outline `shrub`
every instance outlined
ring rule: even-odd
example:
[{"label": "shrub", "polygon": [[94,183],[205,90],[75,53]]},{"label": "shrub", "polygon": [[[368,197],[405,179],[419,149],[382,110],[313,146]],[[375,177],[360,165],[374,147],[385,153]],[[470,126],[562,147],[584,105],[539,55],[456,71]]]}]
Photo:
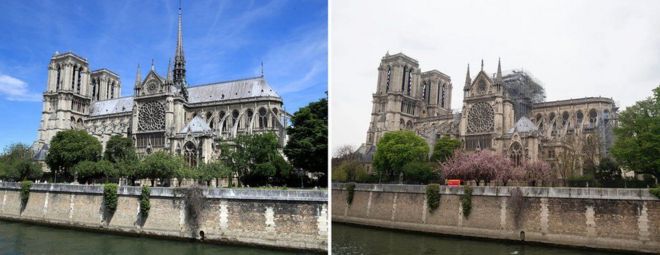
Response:
[{"label": "shrub", "polygon": [[198,232],[196,231],[199,229],[202,212],[204,208],[205,202],[205,198],[203,193],[203,189],[199,185],[194,185],[189,187],[183,188],[177,188],[174,190],[175,194],[182,196],[183,201],[185,205],[186,215],[186,219],[190,227],[193,236],[197,237]]},{"label": "shrub", "polygon": [[431,166],[428,162],[417,161],[413,161],[408,163],[403,166],[404,177],[408,183],[422,184],[429,183],[436,175]]},{"label": "shrub", "polygon": [[469,186],[465,186],[464,189],[464,194],[461,199],[462,212],[464,217],[468,218],[471,211],[471,203],[472,193],[473,189]]},{"label": "shrub", "polygon": [[20,194],[22,205],[26,205],[27,202],[29,198],[30,190],[30,189],[32,185],[32,181],[22,181],[21,184],[21,192]]},{"label": "shrub", "polygon": [[150,208],[150,188],[147,186],[143,186],[142,189],[140,199],[140,214],[143,218],[147,218]]},{"label": "shrub", "polygon": [[112,183],[111,183],[104,184],[103,200],[105,208],[109,213],[113,213],[116,209],[117,207],[118,198],[117,191],[117,184]]},{"label": "shrub", "polygon": [[440,199],[440,192],[439,194],[440,186],[437,184],[430,184],[426,186],[427,206],[428,206],[429,212],[433,212],[435,210],[439,207]]},{"label": "shrub", "polygon": [[600,186],[598,182],[595,180],[593,176],[589,175],[585,175],[581,176],[573,176],[568,178],[567,181],[567,185],[570,187],[596,187]]},{"label": "shrub", "polygon": [[347,202],[350,206],[351,205],[353,200],[354,195],[355,183],[348,183],[344,186],[347,192],[347,198],[346,196]]},{"label": "shrub", "polygon": [[655,195],[658,198],[660,198],[660,186],[653,188],[649,190],[651,194]]}]

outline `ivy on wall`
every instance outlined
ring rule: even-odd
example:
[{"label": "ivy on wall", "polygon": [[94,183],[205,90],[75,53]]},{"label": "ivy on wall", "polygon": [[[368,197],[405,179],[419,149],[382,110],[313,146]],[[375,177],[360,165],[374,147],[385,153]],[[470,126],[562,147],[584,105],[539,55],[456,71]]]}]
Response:
[{"label": "ivy on wall", "polygon": [[150,208],[150,188],[147,186],[143,186],[142,189],[140,199],[140,213],[141,217],[145,218],[148,217],[149,212]]},{"label": "ivy on wall", "polygon": [[434,211],[439,207],[440,201],[440,192],[439,194],[440,186],[437,184],[430,184],[426,186],[426,190],[427,206],[429,210],[429,212],[433,212]]},{"label": "ivy on wall", "polygon": [[355,187],[355,183],[348,183],[344,185],[345,190],[346,188],[347,194],[346,200],[349,206],[350,205],[351,205],[353,201]]},{"label": "ivy on wall", "polygon": [[22,207],[26,205],[29,198],[30,193],[30,189],[32,185],[32,181],[27,181],[27,180],[21,182],[21,190],[20,194]]},{"label": "ivy on wall", "polygon": [[461,198],[461,202],[463,217],[468,218],[471,212],[471,208],[472,196],[473,189],[469,186],[465,186],[464,189],[464,193]]},{"label": "ivy on wall", "polygon": [[118,200],[117,189],[118,188],[117,184],[111,183],[106,183],[105,185],[104,183],[103,200],[104,206],[107,212],[111,214],[114,213],[117,207]]}]

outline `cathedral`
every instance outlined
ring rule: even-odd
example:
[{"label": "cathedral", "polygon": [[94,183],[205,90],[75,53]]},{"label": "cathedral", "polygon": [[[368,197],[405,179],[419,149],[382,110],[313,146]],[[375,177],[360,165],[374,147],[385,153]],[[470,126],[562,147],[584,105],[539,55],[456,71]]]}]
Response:
[{"label": "cathedral", "polygon": [[183,156],[187,163],[192,166],[218,158],[220,153],[220,142],[231,140],[240,134],[271,132],[277,134],[281,147],[286,143],[286,125],[289,115],[284,111],[282,98],[268,83],[262,74],[256,77],[196,85],[189,85],[186,80],[186,63],[183,44],[182,25],[182,12],[179,8],[177,39],[173,65],[169,64],[165,75],[158,74],[153,65],[143,79],[138,65],[132,96],[120,96],[122,82],[118,74],[105,68],[90,71],[88,60],[71,52],[53,55],[48,66],[48,76],[46,90],[43,95],[43,106],[38,137],[33,146],[37,159],[43,163],[46,157],[51,139],[61,130],[81,129],[96,137],[104,146],[111,136],[118,135],[131,138],[138,154],[142,156],[157,151],[164,151]]},{"label": "cathedral", "polygon": [[612,130],[616,125],[617,107],[611,98],[591,97],[554,101],[545,101],[544,89],[525,72],[519,70],[503,76],[499,59],[496,73],[489,74],[484,69],[483,60],[478,74],[471,76],[469,64],[463,89],[462,112],[452,112],[451,105],[453,84],[449,76],[437,70],[424,71],[420,69],[418,61],[401,53],[392,55],[388,53],[381,60],[376,91],[373,95],[373,107],[366,142],[357,150],[366,164],[371,161],[379,140],[387,131],[412,130],[426,140],[432,150],[435,140],[446,135],[461,140],[464,150],[471,151],[488,149],[509,157],[517,165],[530,161],[544,160],[558,173],[558,179],[582,174],[584,164],[598,162],[601,157],[605,157],[613,142]]}]

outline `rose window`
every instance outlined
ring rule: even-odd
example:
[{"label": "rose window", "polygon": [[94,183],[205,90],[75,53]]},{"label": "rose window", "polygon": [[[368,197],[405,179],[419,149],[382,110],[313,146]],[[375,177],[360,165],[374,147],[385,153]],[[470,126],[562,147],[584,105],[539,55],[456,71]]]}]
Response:
[{"label": "rose window", "polygon": [[494,123],[494,112],[491,106],[484,102],[480,102],[473,105],[470,109],[468,115],[468,122],[467,129],[468,133],[477,133],[488,132],[493,131]]},{"label": "rose window", "polygon": [[157,101],[152,101],[144,104],[139,108],[138,125],[138,130],[161,130],[165,129],[165,106],[163,102]]}]

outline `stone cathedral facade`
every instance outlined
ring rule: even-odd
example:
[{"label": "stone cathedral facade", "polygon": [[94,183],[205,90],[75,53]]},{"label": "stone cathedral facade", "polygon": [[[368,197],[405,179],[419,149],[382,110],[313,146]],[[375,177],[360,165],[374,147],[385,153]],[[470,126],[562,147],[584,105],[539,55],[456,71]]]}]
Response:
[{"label": "stone cathedral facade", "polygon": [[611,98],[591,97],[545,102],[542,86],[534,87],[525,72],[514,72],[503,77],[499,60],[496,73],[490,74],[485,71],[482,60],[481,69],[475,76],[471,76],[468,68],[463,89],[462,112],[451,112],[453,83],[450,77],[437,70],[422,71],[417,61],[401,53],[392,55],[388,53],[381,60],[378,70],[378,82],[373,98],[373,107],[366,141],[358,150],[366,163],[371,161],[376,145],[386,132],[400,130],[411,130],[423,137],[432,148],[438,138],[448,136],[461,140],[466,151],[488,149],[510,157],[516,165],[528,161],[545,160],[555,169],[563,168],[575,170],[571,175],[580,175],[586,161],[596,162],[606,154],[613,141],[612,129],[616,124],[617,107]]},{"label": "stone cathedral facade", "polygon": [[178,34],[173,65],[169,65],[167,72],[161,76],[152,65],[144,79],[138,65],[132,96],[120,96],[122,82],[118,74],[104,68],[90,72],[88,60],[71,52],[61,54],[57,53],[52,57],[48,66],[48,81],[43,97],[43,107],[38,137],[33,146],[38,160],[45,160],[51,139],[61,130],[82,129],[99,139],[104,146],[111,136],[118,135],[131,138],[139,154],[143,155],[158,151],[166,151],[183,156],[190,166],[218,158],[220,151],[220,142],[234,139],[239,134],[247,134],[263,132],[274,132],[279,138],[280,146],[286,142],[285,131],[288,115],[283,108],[283,100],[262,75],[257,77],[198,85],[189,85],[186,80],[186,63],[183,45],[181,9],[179,10],[178,23]]}]

